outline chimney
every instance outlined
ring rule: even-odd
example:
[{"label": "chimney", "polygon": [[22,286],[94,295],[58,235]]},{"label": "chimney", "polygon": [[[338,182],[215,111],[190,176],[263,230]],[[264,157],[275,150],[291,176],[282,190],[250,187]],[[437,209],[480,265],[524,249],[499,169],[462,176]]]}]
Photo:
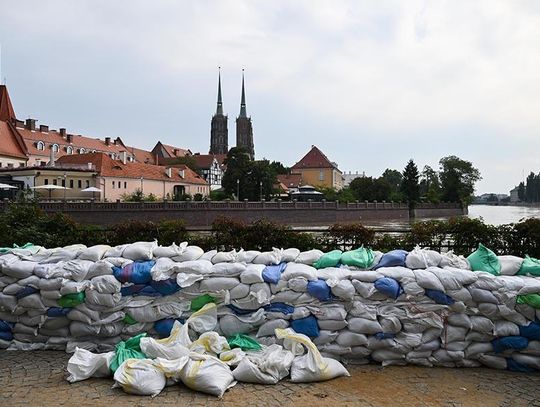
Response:
[{"label": "chimney", "polygon": [[66,129],[64,128],[60,128],[59,131],[60,136],[64,138],[66,137]]},{"label": "chimney", "polygon": [[25,129],[30,130],[35,131],[36,125],[36,120],[34,119],[28,118],[30,119],[26,119]]},{"label": "chimney", "polygon": [[168,167],[170,168],[166,168],[166,174],[170,179],[172,176],[172,168]]},{"label": "chimney", "polygon": [[105,145],[109,146],[111,142],[111,138],[110,137],[106,137],[105,140]]},{"label": "chimney", "polygon": [[125,151],[121,151],[121,160],[123,164],[127,164],[127,152]]},{"label": "chimney", "polygon": [[40,125],[39,127],[39,131],[42,132],[47,132],[49,131],[49,127],[46,125]]},{"label": "chimney", "polygon": [[21,120],[16,119],[15,118],[14,123],[17,128],[24,128],[24,122]]},{"label": "chimney", "polygon": [[72,143],[73,141],[73,135],[69,134],[66,134],[66,140],[68,143]]},{"label": "chimney", "polygon": [[89,162],[88,164],[87,162],[87,168],[90,170],[94,169],[93,168],[93,163]]}]

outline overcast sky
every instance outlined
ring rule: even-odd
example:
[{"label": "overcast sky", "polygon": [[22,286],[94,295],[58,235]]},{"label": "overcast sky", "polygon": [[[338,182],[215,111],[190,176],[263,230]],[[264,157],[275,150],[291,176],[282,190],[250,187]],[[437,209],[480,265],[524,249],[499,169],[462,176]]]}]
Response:
[{"label": "overcast sky", "polygon": [[128,144],[149,149],[158,141],[208,153],[211,117],[215,110],[218,65],[222,67],[224,110],[229,116],[229,147],[235,144],[235,119],[239,112],[241,69],[245,67],[247,110],[253,121],[256,156],[292,165],[315,144],[344,171],[365,171],[367,175],[378,176],[387,168],[402,169],[411,157],[421,168],[427,164],[437,168],[440,157],[453,154],[473,162],[483,175],[476,192],[507,192],[530,171],[540,172],[540,1],[458,1],[336,1],[278,1],[221,1],[0,0],[0,41],[2,45],[2,77],[5,77],[18,118],[32,117],[55,128],[67,127],[69,132],[103,138],[120,136]]}]

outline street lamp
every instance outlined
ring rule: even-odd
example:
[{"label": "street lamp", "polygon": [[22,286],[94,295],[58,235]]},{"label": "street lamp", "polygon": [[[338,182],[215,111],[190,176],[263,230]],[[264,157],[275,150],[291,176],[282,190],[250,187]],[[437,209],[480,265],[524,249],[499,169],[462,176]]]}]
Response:
[{"label": "street lamp", "polygon": [[64,183],[63,181],[64,193],[64,202],[66,201],[66,197],[67,181],[67,175],[65,172],[63,175]]},{"label": "street lamp", "polygon": [[237,186],[237,201],[240,201],[239,192],[239,187],[240,181],[238,178],[236,182]]},{"label": "street lamp", "polygon": [[263,185],[262,179],[260,182],[260,201],[262,201],[263,197],[262,187]]}]

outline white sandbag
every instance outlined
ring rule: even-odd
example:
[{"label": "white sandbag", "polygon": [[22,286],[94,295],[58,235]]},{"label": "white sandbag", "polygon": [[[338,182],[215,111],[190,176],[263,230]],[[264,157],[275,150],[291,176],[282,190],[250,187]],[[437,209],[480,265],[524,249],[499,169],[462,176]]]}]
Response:
[{"label": "white sandbag", "polygon": [[348,347],[363,346],[368,344],[368,341],[366,335],[353,332],[349,330],[343,330],[339,332],[339,333],[336,339],[337,344],[343,347]]},{"label": "white sandbag", "polygon": [[171,246],[158,246],[154,248],[153,253],[154,257],[159,258],[170,258],[182,255],[188,244],[187,242],[183,242],[177,245],[173,242]]},{"label": "white sandbag", "polygon": [[120,365],[114,374],[115,385],[112,387],[121,387],[128,394],[157,396],[162,391],[166,384],[166,378],[159,365],[154,360],[148,359],[127,359]]},{"label": "white sandbag", "polygon": [[466,270],[470,270],[470,265],[467,259],[463,256],[454,254],[452,250],[441,254],[441,260],[439,265],[442,269],[448,267]]},{"label": "white sandbag", "polygon": [[382,328],[378,321],[369,320],[364,318],[348,318],[348,326],[351,331],[362,334],[374,334],[380,332],[382,332]]},{"label": "white sandbag", "polygon": [[76,348],[74,353],[69,360],[67,366],[68,375],[67,380],[71,383],[84,380],[93,377],[109,377],[111,373],[109,366],[116,352],[111,352],[99,354],[95,354],[84,349],[80,348]]},{"label": "white sandbag", "polygon": [[198,259],[202,256],[204,255],[204,250],[201,248],[197,246],[193,246],[189,245],[190,246],[185,247],[184,251],[179,255],[173,257],[174,262],[180,262],[193,261]]},{"label": "white sandbag", "polygon": [[150,358],[162,358],[170,360],[177,359],[189,355],[190,349],[187,347],[192,345],[188,335],[186,340],[187,329],[182,330],[182,326],[179,321],[175,321],[169,337],[161,339],[155,339],[151,337],[143,337],[140,341],[140,348],[143,353]]},{"label": "white sandbag", "polygon": [[250,292],[250,286],[246,284],[240,283],[239,282],[236,286],[229,290],[229,296],[230,300],[242,299],[248,296]]},{"label": "white sandbag", "polygon": [[282,259],[280,259],[284,262],[294,262],[299,255],[300,254],[300,250],[296,248],[287,248],[289,249],[284,249],[282,253]]},{"label": "white sandbag", "polygon": [[233,314],[223,315],[219,321],[220,331],[227,337],[231,336],[238,333],[245,334],[250,332],[265,322],[265,314],[264,309],[259,309],[259,310],[250,315],[237,315]]},{"label": "white sandbag", "polygon": [[458,290],[462,289],[466,285],[473,283],[478,280],[478,275],[471,271],[448,267],[446,268],[431,267],[427,269],[436,276],[446,290]]},{"label": "white sandbag", "polygon": [[431,266],[438,266],[442,259],[441,253],[425,248],[421,248],[417,245],[412,251],[408,253],[405,262],[407,267],[411,269],[423,269],[427,268]]},{"label": "white sandbag", "polygon": [[493,330],[494,335],[498,337],[511,336],[519,336],[520,334],[519,326],[512,322],[504,320],[495,320],[494,323],[494,332]]},{"label": "white sandbag", "polygon": [[479,362],[488,367],[495,369],[506,369],[507,367],[507,362],[505,358],[503,357],[485,354],[480,354],[478,358]]},{"label": "white sandbag", "polygon": [[237,262],[248,263],[252,263],[255,258],[262,252],[258,251],[244,251],[242,248],[237,254],[236,260]]},{"label": "white sandbag", "polygon": [[[287,285],[289,289],[300,293],[307,292],[308,282],[307,278],[301,277],[297,277],[289,280],[288,279]],[[354,292],[354,288],[353,286],[353,290]]]},{"label": "white sandbag", "polygon": [[[98,276],[107,275],[113,275],[113,264],[109,260],[111,259],[106,259],[95,262],[91,265],[86,276],[87,279],[91,279]],[[133,262],[130,260],[126,260],[126,262]]]},{"label": "white sandbag", "polygon": [[313,339],[313,343],[318,346],[333,342],[334,342],[339,334],[340,333],[336,331],[324,330],[321,329],[319,332],[319,336]]},{"label": "white sandbag", "polygon": [[207,260],[211,262],[213,257],[218,253],[218,251],[214,249],[215,250],[210,250],[206,252],[200,257],[196,260]]},{"label": "white sandbag", "polygon": [[262,264],[247,264],[246,268],[240,275],[240,281],[245,284],[265,283],[263,278],[262,273],[266,266]]},{"label": "white sandbag", "polygon": [[274,335],[275,329],[286,329],[289,325],[289,321],[281,319],[273,319],[275,320],[270,320],[261,325],[258,330],[256,336],[258,337],[269,336]]},{"label": "white sandbag", "polygon": [[237,254],[236,250],[232,249],[234,250],[227,252],[218,252],[212,257],[211,262],[214,264],[221,263],[226,262],[224,263],[230,262],[234,262],[236,258]]},{"label": "white sandbag", "polygon": [[221,361],[229,366],[237,366],[242,360],[245,356],[246,355],[244,351],[243,351],[239,348],[235,348],[233,349],[227,350],[220,353],[219,356],[220,361]]},{"label": "white sandbag", "polygon": [[331,280],[327,280],[327,284],[331,287],[332,294],[341,299],[347,301],[352,301],[356,292],[355,288],[349,280],[343,280],[339,281],[330,279]]},{"label": "white sandbag", "polygon": [[[17,258],[11,261],[7,262],[2,265],[2,273],[8,276],[13,277],[17,279],[23,279],[28,277],[32,275],[34,268],[37,264],[36,262],[28,261],[21,261]],[[2,257],[7,257],[6,255]]]},{"label": "white sandbag", "polygon": [[512,359],[521,364],[533,369],[540,370],[540,357],[538,356],[521,354],[519,353],[515,353],[512,355]]},{"label": "white sandbag", "polygon": [[295,262],[312,266],[324,253],[322,251],[317,249],[312,249],[314,250],[305,251],[300,253],[297,257],[295,261]]},{"label": "white sandbag", "polygon": [[100,293],[106,293],[110,294],[119,293],[121,289],[121,284],[114,276],[110,275],[105,275],[103,276],[99,276],[95,277],[90,281],[92,289]]},{"label": "white sandbag", "polygon": [[303,277],[310,281],[317,281],[317,272],[315,268],[311,266],[305,264],[299,263],[287,263],[287,265],[280,278],[285,281],[289,280],[293,278]]},{"label": "white sandbag", "polygon": [[100,261],[111,248],[109,245],[95,245],[85,249],[79,254],[78,259],[83,260],[88,260],[94,262]]},{"label": "white sandbag", "polygon": [[347,327],[349,325],[348,324],[347,320],[319,320],[318,323],[319,328],[324,330],[335,331],[339,331]]},{"label": "white sandbag", "polygon": [[173,269],[175,273],[184,273],[199,274],[206,275],[211,273],[212,263],[208,260],[187,260],[183,262],[175,262]]},{"label": "white sandbag", "polygon": [[239,276],[242,272],[246,270],[246,266],[242,263],[232,263],[222,262],[213,265],[210,270],[210,274],[213,276],[234,277]]},{"label": "white sandbag", "polygon": [[176,263],[172,259],[168,257],[161,257],[156,259],[155,265],[151,268],[152,281],[161,281],[169,279],[174,276],[177,271],[174,267]]},{"label": "white sandbag", "polygon": [[414,270],[414,275],[419,286],[425,289],[430,289],[445,292],[445,288],[435,274],[428,269],[424,270],[418,269],[420,270]]},{"label": "white sandbag", "polygon": [[503,256],[497,256],[499,260],[500,264],[500,275],[512,276],[518,273],[520,269],[524,259],[516,256],[505,255]]},{"label": "white sandbag", "polygon": [[197,274],[178,273],[176,276],[176,280],[179,287],[184,288],[190,287],[192,286],[197,282],[203,279],[203,275]]},{"label": "white sandbag", "polygon": [[240,284],[240,282],[237,278],[221,277],[212,277],[214,278],[209,278],[202,280],[200,284],[200,288],[201,292],[214,292],[224,290],[230,290]]},{"label": "white sandbag", "polygon": [[275,333],[277,338],[286,339],[292,342],[305,346],[307,353],[302,356],[297,356],[293,361],[291,368],[291,382],[313,382],[329,380],[341,376],[350,376],[348,372],[342,364],[335,360],[322,357],[317,348],[307,336],[295,333],[292,329],[277,329]]},{"label": "white sandbag", "polygon": [[282,254],[283,250],[281,249],[273,248],[273,251],[263,252],[261,253],[254,258],[252,262],[255,264],[276,265],[280,263],[282,258]]},{"label": "white sandbag", "polygon": [[190,348],[191,352],[202,354],[209,354],[213,356],[219,356],[222,352],[229,351],[230,347],[228,343],[226,338],[213,331],[202,333],[198,339],[191,344]]}]

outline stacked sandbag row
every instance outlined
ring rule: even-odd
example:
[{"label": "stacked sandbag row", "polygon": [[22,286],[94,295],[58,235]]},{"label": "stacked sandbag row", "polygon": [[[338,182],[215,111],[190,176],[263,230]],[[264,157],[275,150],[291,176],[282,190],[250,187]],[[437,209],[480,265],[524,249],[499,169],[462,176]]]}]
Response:
[{"label": "stacked sandbag row", "polygon": [[94,351],[110,351],[121,341],[142,333],[162,337],[168,336],[175,321],[182,323],[208,303],[216,303],[218,322],[214,332],[228,338],[238,334],[248,334],[266,347],[276,343],[276,329],[291,329],[311,338],[323,355],[351,363],[415,364],[427,366],[486,366],[526,371],[540,368],[540,327],[537,322],[540,312],[540,263],[536,259],[497,255],[482,246],[468,258],[418,248],[409,253],[398,249],[384,254],[363,248],[343,253],[337,250],[325,254],[317,250],[277,249],[263,253],[255,251],[207,252],[186,244],[159,247],[156,242],[140,242],[116,247],[79,245],[56,249],[31,246],[11,250],[0,258],[0,347],[11,349],[65,349],[71,353],[78,347]]}]

